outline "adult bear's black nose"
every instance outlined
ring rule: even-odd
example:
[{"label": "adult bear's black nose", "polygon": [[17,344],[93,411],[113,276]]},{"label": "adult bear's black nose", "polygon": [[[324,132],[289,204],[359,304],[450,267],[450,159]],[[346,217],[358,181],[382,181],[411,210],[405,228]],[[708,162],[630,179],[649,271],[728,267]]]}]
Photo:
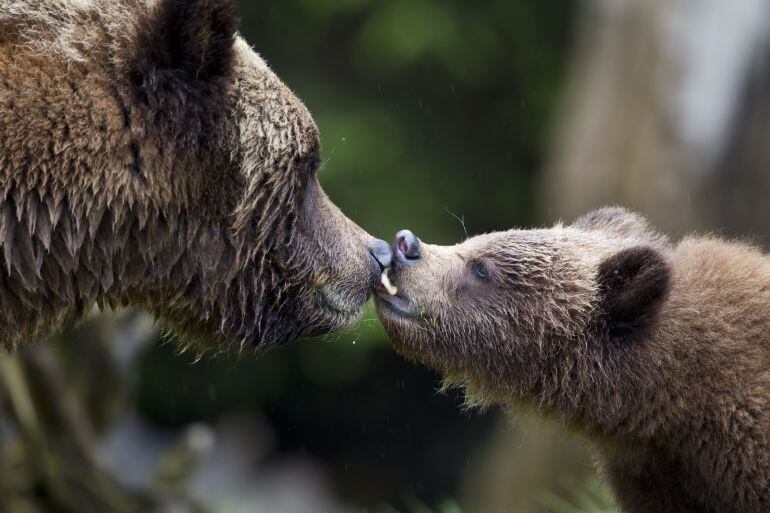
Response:
[{"label": "adult bear's black nose", "polygon": [[420,240],[409,230],[401,230],[396,235],[393,245],[393,253],[396,260],[403,263],[406,262],[413,262],[419,260],[421,256]]},{"label": "adult bear's black nose", "polygon": [[391,266],[392,258],[391,248],[389,244],[383,240],[375,239],[372,243],[369,248],[370,253],[380,268],[379,271],[380,271]]}]

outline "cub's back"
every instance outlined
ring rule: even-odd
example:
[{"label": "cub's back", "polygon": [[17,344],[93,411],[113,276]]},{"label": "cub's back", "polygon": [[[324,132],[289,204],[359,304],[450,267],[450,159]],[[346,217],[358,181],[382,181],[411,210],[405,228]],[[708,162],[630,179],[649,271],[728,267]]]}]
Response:
[{"label": "cub's back", "polygon": [[[758,248],[747,243],[728,241],[715,237],[689,237],[682,240],[673,250],[672,287],[669,300],[670,308],[664,309],[671,335],[698,354],[702,363],[712,363],[723,371],[733,369],[736,374],[763,376],[770,374],[770,257]],[[770,395],[770,375],[767,384]]]}]

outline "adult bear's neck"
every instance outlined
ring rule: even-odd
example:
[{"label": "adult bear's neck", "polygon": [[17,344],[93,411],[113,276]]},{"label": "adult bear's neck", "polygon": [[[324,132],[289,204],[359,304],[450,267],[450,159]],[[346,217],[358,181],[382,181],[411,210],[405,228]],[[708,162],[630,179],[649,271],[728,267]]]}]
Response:
[{"label": "adult bear's neck", "polygon": [[157,313],[161,303],[163,312],[176,321],[185,316],[198,321],[204,329],[218,313],[217,293],[224,285],[224,277],[232,275],[235,262],[235,242],[221,224],[200,214],[175,208],[162,209],[137,201],[130,204],[116,197],[110,204],[86,198],[76,205],[68,195],[56,200],[48,195],[42,198],[32,192],[10,191],[0,206],[0,229],[4,268],[0,282],[0,326],[6,345],[12,347],[20,343],[33,341],[57,329],[66,320],[79,318],[90,312],[95,304],[114,308],[128,306],[140,307]]}]

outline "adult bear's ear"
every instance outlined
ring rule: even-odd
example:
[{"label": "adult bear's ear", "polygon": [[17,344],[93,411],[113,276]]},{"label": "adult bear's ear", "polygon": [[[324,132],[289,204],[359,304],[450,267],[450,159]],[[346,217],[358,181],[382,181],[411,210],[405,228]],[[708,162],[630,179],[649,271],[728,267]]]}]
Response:
[{"label": "adult bear's ear", "polygon": [[670,282],[670,266],[661,253],[652,247],[638,246],[622,250],[604,260],[599,266],[598,277],[601,316],[605,326],[613,336],[625,335],[634,336],[649,326],[654,316],[669,290]]},{"label": "adult bear's ear", "polygon": [[130,69],[131,80],[139,102],[148,108],[152,122],[160,123],[163,129],[171,129],[174,136],[183,135],[185,140],[196,141],[208,124],[213,123],[223,112],[227,89],[231,79],[234,57],[234,45],[237,21],[235,13],[234,0],[158,0],[152,9],[139,21],[134,58]]}]

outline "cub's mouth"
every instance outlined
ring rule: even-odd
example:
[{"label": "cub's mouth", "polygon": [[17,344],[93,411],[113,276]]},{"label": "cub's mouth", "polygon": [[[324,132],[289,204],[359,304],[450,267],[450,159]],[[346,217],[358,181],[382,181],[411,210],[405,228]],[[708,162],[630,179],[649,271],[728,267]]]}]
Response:
[{"label": "cub's mouth", "polygon": [[421,311],[416,302],[410,299],[406,294],[391,283],[387,273],[387,268],[382,273],[380,282],[375,289],[375,302],[379,312],[402,319],[416,320],[422,318]]}]

